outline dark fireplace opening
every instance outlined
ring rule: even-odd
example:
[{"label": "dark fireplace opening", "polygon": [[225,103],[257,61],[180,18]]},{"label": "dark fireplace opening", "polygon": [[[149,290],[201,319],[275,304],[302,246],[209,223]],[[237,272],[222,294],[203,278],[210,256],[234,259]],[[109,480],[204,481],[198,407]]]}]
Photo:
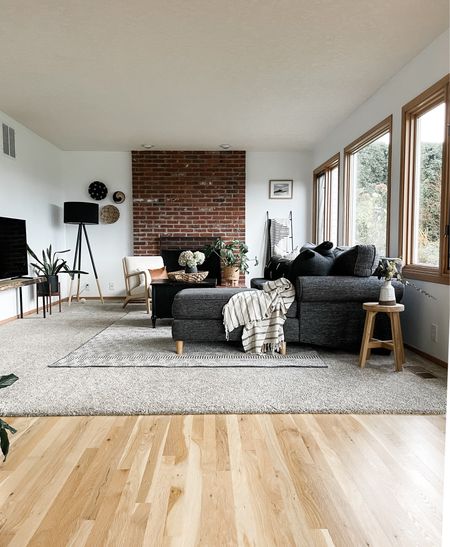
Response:
[{"label": "dark fireplace opening", "polygon": [[[184,268],[178,264],[178,259],[181,252],[187,250],[204,252],[205,247],[215,241],[220,236],[206,237],[197,237],[193,236],[179,237],[160,236],[160,253],[168,272],[176,271]],[[198,266],[198,271],[208,271],[208,278],[216,278],[219,286],[221,283],[221,270],[220,259],[215,253],[206,258],[204,263]]]}]

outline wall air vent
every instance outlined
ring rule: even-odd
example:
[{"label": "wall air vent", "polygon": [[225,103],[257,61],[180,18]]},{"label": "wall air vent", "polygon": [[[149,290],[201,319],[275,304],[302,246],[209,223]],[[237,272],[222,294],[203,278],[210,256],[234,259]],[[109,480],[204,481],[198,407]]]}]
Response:
[{"label": "wall air vent", "polygon": [[2,125],[3,145],[3,153],[13,158],[17,157],[16,156],[15,139],[15,130],[3,123]]}]

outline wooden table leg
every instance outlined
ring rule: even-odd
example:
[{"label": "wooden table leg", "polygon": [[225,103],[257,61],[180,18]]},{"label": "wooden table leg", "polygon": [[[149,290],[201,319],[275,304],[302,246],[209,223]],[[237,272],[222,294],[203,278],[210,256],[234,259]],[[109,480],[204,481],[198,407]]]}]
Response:
[{"label": "wooden table leg", "polygon": [[281,355],[286,355],[287,353],[287,346],[286,342],[282,342],[280,346],[280,350],[279,351]]},{"label": "wooden table leg", "polygon": [[19,290],[19,296],[20,314],[20,318],[24,319],[23,318],[23,301],[22,288],[20,285]]},{"label": "wooden table leg", "polygon": [[400,315],[399,313],[395,315],[397,315],[398,333],[400,352],[402,365],[406,363],[406,359],[405,355],[404,344],[403,340],[401,322]]},{"label": "wooden table leg", "polygon": [[403,371],[403,365],[405,362],[404,349],[402,335],[399,313],[390,313],[392,336],[393,346],[395,362],[395,367],[396,371]]},{"label": "wooden table leg", "polygon": [[366,313],[366,316],[364,330],[361,346],[361,349],[359,359],[359,364],[360,368],[364,368],[366,361],[369,357],[370,353],[369,343],[373,333],[374,327],[375,319],[377,312],[368,310]]},{"label": "wooden table leg", "polygon": [[176,353],[177,355],[181,355],[183,354],[184,342],[185,341],[177,340],[176,343]]},{"label": "wooden table leg", "polygon": [[374,330],[376,319],[376,317],[377,313],[374,313],[373,316],[370,321],[369,329],[369,346],[367,350],[366,357],[366,361],[370,359],[372,350],[370,346],[370,342],[373,338]]}]

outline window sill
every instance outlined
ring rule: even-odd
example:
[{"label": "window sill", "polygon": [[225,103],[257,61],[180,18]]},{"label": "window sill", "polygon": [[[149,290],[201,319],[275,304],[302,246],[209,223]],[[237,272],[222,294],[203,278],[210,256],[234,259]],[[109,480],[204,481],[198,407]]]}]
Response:
[{"label": "window sill", "polygon": [[440,272],[438,268],[416,265],[409,264],[403,267],[402,272],[403,277],[410,279],[440,284],[449,285],[450,283],[450,277],[448,273],[447,274]]}]

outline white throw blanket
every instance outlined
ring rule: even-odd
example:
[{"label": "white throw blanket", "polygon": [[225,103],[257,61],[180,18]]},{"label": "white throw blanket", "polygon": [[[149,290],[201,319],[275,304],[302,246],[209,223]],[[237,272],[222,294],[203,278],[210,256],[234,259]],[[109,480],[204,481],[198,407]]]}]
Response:
[{"label": "white throw blanket", "polygon": [[240,326],[244,327],[242,335],[242,342],[245,352],[251,352],[258,353],[270,351],[278,351],[284,340],[283,326],[286,319],[287,312],[295,297],[295,289],[291,282],[284,278],[273,280],[263,284],[263,290],[244,291],[234,294],[223,309],[224,324],[227,340],[230,332]]}]

